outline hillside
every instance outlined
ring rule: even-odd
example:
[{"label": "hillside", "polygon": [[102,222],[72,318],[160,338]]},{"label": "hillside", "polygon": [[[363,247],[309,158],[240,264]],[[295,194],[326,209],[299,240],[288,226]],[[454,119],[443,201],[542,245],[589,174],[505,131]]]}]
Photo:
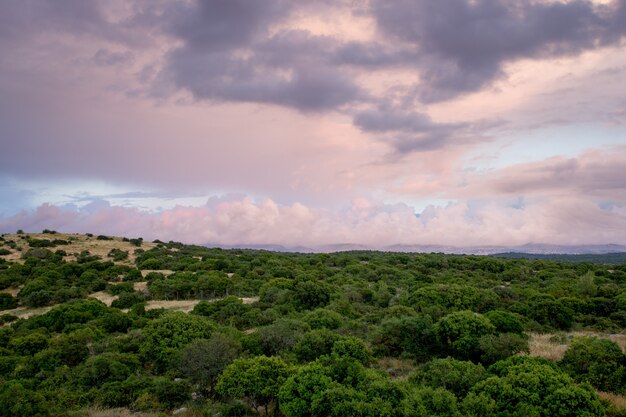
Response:
[{"label": "hillside", "polygon": [[[105,416],[173,414],[184,417],[268,415],[301,416],[479,416],[514,415],[519,410],[533,410],[539,415],[619,416],[626,414],[624,391],[626,387],[626,264],[613,265],[454,255],[360,251],[325,254],[284,253],[239,249],[229,250],[115,237],[46,233],[3,235],[0,239],[0,384],[0,416]],[[529,385],[527,377],[539,382]]]}]

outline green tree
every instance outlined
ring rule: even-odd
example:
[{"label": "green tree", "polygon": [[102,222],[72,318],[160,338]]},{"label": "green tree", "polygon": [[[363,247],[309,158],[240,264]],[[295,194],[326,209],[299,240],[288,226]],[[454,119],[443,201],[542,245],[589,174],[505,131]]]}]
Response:
[{"label": "green tree", "polygon": [[217,378],[229,364],[239,356],[241,349],[240,343],[231,337],[221,333],[215,333],[208,339],[200,339],[193,342],[183,350],[178,361],[178,369],[193,383],[210,390],[215,384]]},{"label": "green tree", "polygon": [[487,372],[481,364],[475,364],[469,361],[462,361],[450,357],[443,359],[435,359],[423,365],[411,378],[411,382],[426,385],[435,388],[443,388],[453,393],[459,398],[465,397],[472,387],[489,376]]},{"label": "green tree", "polygon": [[282,359],[275,357],[258,356],[251,358],[244,358],[236,360],[226,368],[218,380],[216,388],[219,393],[227,397],[245,400],[260,417],[259,409],[263,407],[266,417],[271,409],[274,416],[278,415],[278,408],[276,402],[280,388],[289,376],[290,368]]},{"label": "green tree", "polygon": [[179,350],[185,347],[194,340],[199,339],[209,339],[215,329],[215,325],[210,321],[203,317],[176,312],[168,312],[161,317],[152,321],[144,328],[143,332],[145,339],[141,347],[140,352],[145,361],[154,363],[157,367],[157,371],[164,371],[166,367],[170,365],[175,356]]},{"label": "green tree", "polygon": [[509,360],[495,365],[498,376],[493,376],[475,385],[472,389],[472,407],[467,404],[468,408],[476,410],[482,404],[484,408],[485,416],[553,416],[564,417],[574,416],[587,417],[604,416],[604,410],[595,392],[590,386],[578,385],[566,374],[550,365],[534,359],[521,358],[513,361]]},{"label": "green tree", "polygon": [[318,363],[313,363],[300,368],[294,375],[288,378],[279,390],[280,410],[288,417],[308,417],[312,416],[312,404],[315,398],[325,391],[333,386],[333,381],[327,374],[327,370]]}]

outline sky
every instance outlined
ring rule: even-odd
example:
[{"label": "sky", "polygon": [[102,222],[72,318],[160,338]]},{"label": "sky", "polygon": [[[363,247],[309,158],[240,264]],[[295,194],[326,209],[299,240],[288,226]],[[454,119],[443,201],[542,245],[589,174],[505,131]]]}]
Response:
[{"label": "sky", "polygon": [[626,0],[88,0],[2,0],[0,19],[0,232],[59,230],[220,245],[276,245],[302,247],[354,244],[376,249],[391,245],[512,246],[534,243],[564,245],[626,244]]}]

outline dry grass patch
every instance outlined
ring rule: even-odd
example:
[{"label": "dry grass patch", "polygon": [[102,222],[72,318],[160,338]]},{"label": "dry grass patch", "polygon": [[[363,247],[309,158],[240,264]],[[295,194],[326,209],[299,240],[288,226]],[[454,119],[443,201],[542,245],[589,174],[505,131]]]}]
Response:
[{"label": "dry grass patch", "polygon": [[115,295],[112,295],[105,291],[98,291],[100,292],[96,292],[89,295],[88,298],[93,298],[98,300],[110,307],[113,301],[117,300],[119,296]]},{"label": "dry grass patch", "polygon": [[611,404],[618,411],[626,411],[626,397],[622,395],[611,393],[606,392],[598,391],[598,396],[603,400]]},{"label": "dry grass patch", "polygon": [[[162,308],[177,311],[181,311],[186,313],[191,312],[196,305],[201,301],[214,302],[221,300],[222,298],[217,299],[207,300],[157,300],[147,301],[145,309],[150,310]],[[244,304],[250,304],[258,301],[260,297],[251,297],[247,298],[240,298]]]},{"label": "dry grass patch", "polygon": [[391,357],[384,357],[379,359],[376,365],[377,368],[388,373],[392,379],[397,380],[407,380],[409,376],[416,368],[414,360],[408,359],[403,359]]},{"label": "dry grass patch", "polygon": [[541,357],[555,361],[561,360],[569,345],[569,341],[561,343],[561,340],[557,340],[554,334],[538,334],[532,333],[529,343],[529,355],[534,356]]},{"label": "dry grass patch", "polygon": [[106,409],[96,408],[90,408],[85,410],[81,410],[69,413],[66,415],[73,417],[157,417],[163,414],[159,413],[133,412],[125,408]]},{"label": "dry grass patch", "polygon": [[29,318],[33,316],[44,314],[48,312],[54,308],[58,306],[57,304],[52,306],[47,306],[35,308],[22,307],[18,307],[14,309],[9,310],[5,310],[0,313],[4,314],[9,314],[25,319]]},{"label": "dry grass patch", "polygon": [[170,270],[142,270],[141,273],[144,278],[149,274],[153,272],[155,273],[159,273],[165,276],[168,276],[174,273],[174,271]]},{"label": "dry grass patch", "polygon": [[16,297],[19,292],[23,287],[24,286],[21,286],[17,287],[12,287],[1,290],[0,289],[0,293],[7,293],[13,296],[14,297]]},{"label": "dry grass patch", "polygon": [[203,300],[153,300],[146,303],[145,310],[151,310],[158,309],[162,308],[175,311],[181,311],[187,313],[191,312],[196,305]]},{"label": "dry grass patch", "polygon": [[143,281],[141,282],[134,282],[133,284],[133,288],[135,291],[142,292],[147,291],[148,282]]},{"label": "dry grass patch", "polygon": [[531,338],[529,342],[530,356],[536,356],[541,357],[555,361],[558,361],[562,359],[572,340],[577,337],[595,337],[608,339],[618,344],[623,351],[626,349],[626,334],[613,334],[585,331],[576,331],[572,332],[551,334],[544,334],[530,333]]}]

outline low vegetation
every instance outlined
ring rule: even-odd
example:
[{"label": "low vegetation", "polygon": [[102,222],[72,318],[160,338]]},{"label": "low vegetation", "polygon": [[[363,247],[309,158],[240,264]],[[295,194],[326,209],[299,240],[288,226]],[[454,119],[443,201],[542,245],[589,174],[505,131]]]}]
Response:
[{"label": "low vegetation", "polygon": [[329,254],[291,254],[246,250],[231,250],[103,236],[69,235],[47,230],[45,234],[3,235],[0,245],[0,301],[0,416],[116,416],[137,415],[333,417],[508,416],[626,416],[626,358],[624,350],[626,319],[626,265],[427,254],[352,252]]}]

